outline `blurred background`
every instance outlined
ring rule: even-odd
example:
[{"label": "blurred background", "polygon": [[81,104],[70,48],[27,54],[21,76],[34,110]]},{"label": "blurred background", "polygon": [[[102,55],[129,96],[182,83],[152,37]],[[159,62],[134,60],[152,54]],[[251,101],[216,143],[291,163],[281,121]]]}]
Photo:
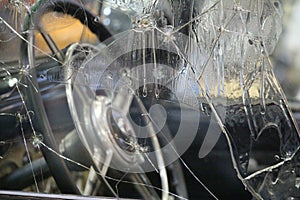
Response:
[{"label": "blurred background", "polygon": [[[295,103],[300,100],[300,41],[299,37],[300,33],[300,1],[294,0],[282,1],[284,9],[283,24],[283,30],[277,47],[271,58],[273,62],[275,73],[286,95],[291,103],[291,107],[297,109]],[[86,41],[92,43],[98,42],[96,37],[85,27],[77,20],[67,15],[57,14],[50,13],[44,16],[42,20],[42,26],[45,30],[50,33],[60,48],[63,48],[72,43],[78,41]],[[128,16],[132,12],[129,10],[120,10],[110,3],[101,4],[100,1],[86,0],[82,1],[94,14],[99,16],[96,20],[101,21],[113,33],[118,33],[127,30],[131,27],[131,21]],[[24,10],[29,9],[29,7],[35,1],[31,0],[15,1],[0,0],[0,17],[13,28],[16,32],[21,33],[22,25],[24,18]],[[5,62],[18,61],[19,57],[19,51],[20,37],[13,31],[0,19],[0,61]],[[36,42],[37,47],[44,51],[49,51],[47,45],[39,34],[37,33]],[[100,9],[102,11],[99,15]]]},{"label": "blurred background", "polygon": [[[283,31],[275,51],[271,57],[273,63],[274,71],[290,103],[290,108],[299,115],[300,107],[300,39],[300,4],[300,0],[289,0],[282,2],[284,8],[283,27]],[[243,200],[252,198],[245,192],[244,187],[236,177],[235,171],[232,168],[229,154],[222,151],[227,148],[226,138],[221,137],[217,145],[216,152],[223,152],[203,159],[203,165],[195,165],[191,166],[192,171],[197,172],[197,177],[205,177],[208,181],[207,185],[211,188],[214,188],[215,192],[219,190],[220,196],[228,197],[234,193],[236,197],[239,193]],[[4,20],[0,20],[0,67],[11,65],[18,66],[20,57],[19,50],[22,26],[24,19],[24,12],[33,4],[33,0],[0,0],[0,17]],[[96,44],[99,42],[97,37],[76,19],[66,15],[54,12],[43,16],[41,20],[41,26],[45,31],[50,33],[60,49],[62,49],[75,42],[87,42]],[[112,4],[108,3],[101,4],[100,1],[89,0],[79,1],[83,3],[97,16],[94,21],[101,21],[114,34],[128,30],[131,26],[131,20],[128,15],[133,11],[129,10],[120,10]],[[189,190],[192,190],[195,199],[204,198],[208,200],[209,196],[196,196],[202,194],[206,194],[204,190],[199,188],[199,184],[187,172],[186,179]],[[35,44],[39,50],[37,54],[44,55],[45,52],[51,53],[45,42],[37,31]],[[197,155],[199,148],[197,143],[183,156],[184,160],[191,164],[194,161],[190,155]],[[227,170],[228,172],[223,179],[235,184],[229,184],[224,187],[224,183],[221,179],[216,181],[217,174]],[[15,155],[11,158],[26,157],[23,155]],[[201,135],[194,141],[202,141]],[[223,165],[214,164],[215,159]],[[56,109],[51,107],[51,111]],[[221,188],[225,187],[221,192]]]},{"label": "blurred background", "polygon": [[300,1],[294,0],[289,1],[283,1],[284,10],[283,25],[283,31],[280,39],[272,58],[274,65],[274,70],[277,77],[286,95],[291,102],[292,103],[300,100],[300,77],[299,79],[300,71],[300,38],[299,40],[300,32],[300,11]]}]

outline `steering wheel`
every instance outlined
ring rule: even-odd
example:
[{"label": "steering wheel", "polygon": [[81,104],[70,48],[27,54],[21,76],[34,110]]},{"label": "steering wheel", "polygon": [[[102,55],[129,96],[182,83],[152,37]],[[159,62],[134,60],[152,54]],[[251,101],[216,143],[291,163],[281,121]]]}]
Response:
[{"label": "steering wheel", "polygon": [[[29,80],[25,78],[24,83],[29,87],[21,89],[25,97],[25,102],[29,109],[34,112],[34,119],[32,120],[32,124],[35,130],[34,131],[41,133],[43,137],[45,145],[57,152],[59,152],[53,133],[50,126],[40,93],[38,90],[38,84],[36,76],[34,54],[34,34],[33,30],[37,29],[43,36],[52,52],[56,57],[58,62],[63,62],[62,54],[55,44],[50,35],[43,32],[39,26],[39,21],[38,21],[43,14],[50,11],[63,12],[73,16],[78,19],[83,23],[88,23],[91,30],[93,32],[97,35],[100,40],[104,40],[111,36],[102,24],[93,22],[94,15],[77,3],[70,1],[48,1],[42,0],[36,2],[31,9],[31,14],[30,12],[25,20],[23,38],[21,45],[21,60],[23,68],[29,72],[32,79]],[[63,193],[79,194],[79,191],[71,177],[70,173],[63,159],[41,146],[41,150],[47,162],[51,172],[58,186]],[[66,177],[63,180],[62,177]]]},{"label": "steering wheel", "polygon": [[[82,5],[73,1],[63,0],[48,1],[46,0],[41,0],[36,2],[25,20],[23,39],[21,45],[21,63],[23,67],[23,70],[29,72],[30,80],[24,78],[23,82],[27,87],[21,88],[26,106],[26,109],[31,111],[35,114],[30,117],[34,134],[40,133],[43,137],[43,142],[45,146],[41,145],[40,148],[59,189],[60,189],[62,193],[77,194],[81,194],[72,178],[70,172],[63,157],[57,155],[53,152],[59,152],[59,149],[54,137],[43,103],[41,93],[40,93],[37,79],[34,50],[35,46],[35,30],[39,31],[50,49],[54,57],[50,57],[60,64],[64,64],[66,61],[66,56],[57,46],[53,39],[39,25],[41,17],[47,12],[53,11],[67,14],[77,19],[83,24],[87,26],[99,39],[99,41],[103,42],[112,37],[108,30],[100,23],[95,20],[96,17]],[[167,168],[172,172],[173,182],[180,182],[175,185],[175,193],[181,197],[187,197],[187,195],[182,172],[179,161],[176,161]],[[144,198],[150,197],[158,198],[157,194],[153,188],[143,187],[150,182],[145,174],[133,175],[131,179],[141,183],[137,190],[139,191]],[[101,173],[99,167],[95,163],[94,170],[99,173]],[[73,89],[70,84],[67,84],[70,93]],[[106,126],[112,126],[112,122],[108,120]],[[145,109],[142,104],[139,104],[141,110]],[[85,48],[94,48],[89,45]],[[160,144],[156,141],[154,146]],[[74,119],[75,125],[76,127],[78,125]],[[75,51],[70,52],[73,55]],[[49,151],[50,147],[53,151]],[[73,118],[77,116],[72,115]],[[100,96],[99,98],[104,98]]]}]

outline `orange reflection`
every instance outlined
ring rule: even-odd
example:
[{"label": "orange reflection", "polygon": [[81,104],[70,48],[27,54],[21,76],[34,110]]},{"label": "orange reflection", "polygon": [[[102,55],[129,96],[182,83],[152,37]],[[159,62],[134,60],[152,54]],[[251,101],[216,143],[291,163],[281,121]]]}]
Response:
[{"label": "orange reflection", "polygon": [[[62,49],[73,43],[77,42],[81,42],[96,43],[99,41],[96,35],[91,32],[86,26],[82,25],[80,21],[70,16],[71,15],[62,14],[54,12],[44,14],[41,20],[41,26],[46,33],[50,34],[52,38],[56,43],[59,48]],[[36,35],[35,45],[44,52],[50,53],[50,50],[45,41],[39,32]],[[41,52],[37,52],[38,56],[42,54]]]}]

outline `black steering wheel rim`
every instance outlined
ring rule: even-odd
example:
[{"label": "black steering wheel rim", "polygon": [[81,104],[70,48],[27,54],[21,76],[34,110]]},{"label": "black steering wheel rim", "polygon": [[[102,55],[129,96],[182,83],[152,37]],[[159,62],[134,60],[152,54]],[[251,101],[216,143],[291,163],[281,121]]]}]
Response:
[{"label": "black steering wheel rim", "polygon": [[[111,37],[111,35],[107,29],[100,23],[95,21],[95,16],[82,5],[73,1],[65,0],[56,0],[52,1],[44,0],[40,0],[33,5],[25,20],[23,34],[23,39],[21,43],[21,65],[23,69],[27,71],[29,76],[31,76],[30,81],[24,76],[22,81],[27,87],[20,87],[20,91],[21,91],[28,110],[33,111],[34,114],[32,124],[34,128],[34,132],[41,134],[43,137],[43,143],[56,152],[60,152],[54,137],[43,103],[42,97],[39,89],[34,62],[34,50],[34,35],[33,30],[40,28],[35,26],[39,24],[40,17],[45,13],[52,11],[65,13],[72,16],[88,27],[99,39],[101,42]],[[75,194],[81,194],[74,182],[64,160],[48,150],[44,147],[40,146],[42,154],[47,162],[52,175],[62,193]]]}]

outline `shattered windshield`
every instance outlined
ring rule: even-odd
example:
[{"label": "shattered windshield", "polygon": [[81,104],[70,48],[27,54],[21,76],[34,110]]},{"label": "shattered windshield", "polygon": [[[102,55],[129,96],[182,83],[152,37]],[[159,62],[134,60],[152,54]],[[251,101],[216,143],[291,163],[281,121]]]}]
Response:
[{"label": "shattered windshield", "polygon": [[1,0],[0,6],[0,195],[4,198],[19,198],[23,197],[79,199],[90,198],[169,199],[286,199],[300,199],[300,137],[298,128],[299,116],[299,88],[297,84],[297,57],[299,50],[296,36],[292,37],[289,33],[297,35],[296,1],[284,2],[277,0],[62,0]]}]

